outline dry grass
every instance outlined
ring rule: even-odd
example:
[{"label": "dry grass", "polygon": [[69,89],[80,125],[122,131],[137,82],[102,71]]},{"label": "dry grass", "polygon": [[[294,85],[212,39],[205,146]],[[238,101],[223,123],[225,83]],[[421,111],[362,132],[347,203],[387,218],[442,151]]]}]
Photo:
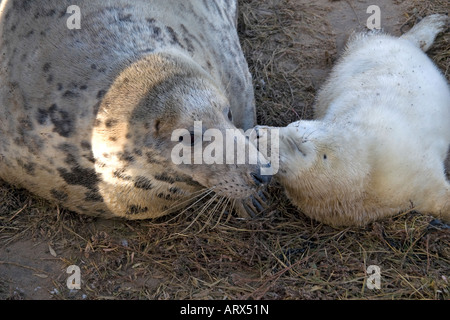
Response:
[{"label": "dry grass", "polygon": [[[365,228],[349,228],[337,230],[310,220],[291,206],[277,185],[271,186],[272,204],[265,216],[249,221],[224,216],[218,223],[203,216],[194,221],[194,213],[152,221],[106,221],[77,215],[49,204],[25,192],[0,183],[0,246],[27,239],[48,243],[57,252],[62,274],[54,276],[53,283],[58,292],[54,297],[60,299],[81,299],[84,293],[88,299],[450,299],[450,230],[434,223],[430,217],[411,212],[371,224]],[[275,1],[241,0],[240,30],[244,49],[254,76],[259,122],[271,125],[284,125],[292,121],[311,117],[311,106],[324,70],[329,69],[336,56],[336,50],[324,17],[327,11],[313,4],[300,6],[289,0]],[[448,10],[447,1],[412,1],[405,19],[413,22],[414,7],[417,15]],[[448,33],[439,39],[431,54],[448,77],[450,48]],[[74,293],[65,288],[66,275],[63,268],[73,264],[80,266],[82,271],[82,291]],[[368,290],[365,284],[366,267],[373,264],[381,267],[382,277],[381,290]],[[0,279],[0,299],[19,299],[25,297],[8,291],[4,280]]]}]

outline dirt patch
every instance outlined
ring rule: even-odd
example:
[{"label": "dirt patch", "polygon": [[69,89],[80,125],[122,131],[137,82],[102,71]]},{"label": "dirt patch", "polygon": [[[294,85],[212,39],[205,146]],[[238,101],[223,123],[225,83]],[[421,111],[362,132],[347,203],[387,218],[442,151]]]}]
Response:
[{"label": "dirt patch", "polygon": [[362,31],[366,30],[367,22],[368,18],[372,15],[367,13],[368,4],[375,4],[381,9],[381,25],[384,31],[390,34],[398,36],[401,35],[400,29],[405,19],[405,9],[402,5],[403,1],[383,0],[374,2],[360,1],[347,1],[343,0],[337,1],[322,0],[322,3],[330,5],[331,11],[328,18],[333,28],[333,32],[335,35],[338,51],[341,52],[345,46],[348,35],[355,31]]},{"label": "dirt patch", "polygon": [[[450,229],[429,217],[411,212],[371,224],[365,228],[348,228],[337,230],[310,220],[296,210],[276,185],[270,188],[273,204],[263,217],[248,221],[229,216],[197,216],[195,211],[154,221],[108,221],[76,215],[37,198],[22,190],[0,183],[0,299],[355,299],[450,299]],[[254,81],[259,123],[281,126],[300,119],[310,118],[315,95],[341,52],[345,40],[352,31],[361,29],[368,17],[366,10],[369,5],[379,5],[382,13],[382,28],[396,36],[411,27],[417,19],[431,13],[448,11],[448,1],[391,0],[371,1],[241,0],[239,32]],[[430,54],[448,78],[450,61],[449,33],[439,37]],[[380,265],[382,274],[381,290],[369,290],[366,285],[366,268],[370,265]],[[71,291],[66,286],[66,267],[77,264],[81,270],[81,291]]]},{"label": "dirt patch", "polygon": [[49,245],[28,240],[22,240],[14,243],[6,247],[0,249],[0,277],[1,281],[0,286],[0,299],[10,298],[11,299],[48,299],[52,298],[52,291],[54,295],[58,292],[52,281],[60,281],[59,276],[63,275],[62,269],[64,268],[64,264],[57,258],[52,256],[50,252]]}]

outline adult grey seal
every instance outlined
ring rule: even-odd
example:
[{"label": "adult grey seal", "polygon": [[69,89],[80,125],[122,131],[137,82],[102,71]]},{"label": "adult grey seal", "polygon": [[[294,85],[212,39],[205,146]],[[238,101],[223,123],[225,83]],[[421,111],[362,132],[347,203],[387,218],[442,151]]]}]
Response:
[{"label": "adult grey seal", "polygon": [[[251,77],[239,43],[236,27],[237,1],[227,0],[155,1],[89,0],[72,2],[56,0],[2,0],[0,7],[0,178],[12,184],[23,187],[44,198],[54,201],[75,212],[108,217],[125,217],[131,219],[156,218],[184,206],[207,190],[231,200],[248,198],[270,179],[262,175],[260,164],[224,165],[174,165],[170,152],[179,141],[173,141],[172,133],[179,128],[192,128],[195,121],[201,121],[204,129],[213,128],[223,131],[235,128],[249,129],[255,125],[254,100]],[[75,4],[79,10],[80,28],[69,28],[68,20],[77,18],[68,7]],[[180,136],[179,140],[190,141],[192,137]],[[247,142],[248,149],[255,148]]]}]

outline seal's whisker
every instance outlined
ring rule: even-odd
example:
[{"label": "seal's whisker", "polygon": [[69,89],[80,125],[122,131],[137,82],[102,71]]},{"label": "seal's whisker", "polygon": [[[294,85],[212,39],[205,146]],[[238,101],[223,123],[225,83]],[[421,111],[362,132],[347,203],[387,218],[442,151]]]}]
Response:
[{"label": "seal's whisker", "polygon": [[[236,203],[237,199],[233,199],[231,202],[231,204],[230,213],[235,209],[236,205]],[[231,217],[231,214],[230,214],[229,214],[225,222],[226,223],[228,223]]]},{"label": "seal's whisker", "polygon": [[218,196],[217,194],[214,194],[212,198],[208,200],[201,210],[200,211],[193,220],[183,231],[184,232],[188,230],[200,217],[213,202],[215,201]]},{"label": "seal's whisker", "polygon": [[[221,221],[223,216],[231,202],[232,201],[228,198],[225,198],[225,200],[222,206],[222,209],[220,214],[215,225],[211,228],[214,229],[220,224],[220,220]],[[229,216],[231,216],[230,213]]]},{"label": "seal's whisker", "polygon": [[199,233],[205,229],[208,224],[209,226],[209,224],[213,217],[217,209],[217,208],[221,206],[225,198],[226,197],[221,197],[217,196],[215,200],[218,199],[216,205],[210,211],[208,215],[208,219],[207,220],[204,224],[202,228],[200,229],[198,233]]},{"label": "seal's whisker", "polygon": [[[171,222],[179,217],[194,206],[203,199],[205,198],[213,192],[214,187],[210,188],[205,188],[198,192],[199,194],[193,197],[191,197],[185,201],[176,204],[171,206],[171,207],[167,210],[162,213],[168,213],[171,211],[175,210],[175,207],[186,203],[193,202],[187,207],[181,211],[176,215],[172,218],[167,221],[166,223],[167,223]],[[198,198],[201,198],[196,201],[194,200]]]},{"label": "seal's whisker", "polygon": [[[203,195],[204,193],[209,191],[212,188],[205,188],[198,191],[193,192],[193,193],[186,197],[184,197],[174,202],[168,210],[174,210],[176,207],[194,200],[199,197]],[[178,202],[181,201],[183,202]]]}]

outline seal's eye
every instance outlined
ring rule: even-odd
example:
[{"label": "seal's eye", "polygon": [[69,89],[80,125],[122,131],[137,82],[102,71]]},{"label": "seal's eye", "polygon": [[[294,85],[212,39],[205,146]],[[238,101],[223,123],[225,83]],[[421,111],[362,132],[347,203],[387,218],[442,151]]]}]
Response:
[{"label": "seal's eye", "polygon": [[180,136],[179,138],[179,142],[185,142],[186,144],[190,144],[192,147],[195,143],[196,138],[193,131],[190,131],[190,135],[185,137],[186,136]]},{"label": "seal's eye", "polygon": [[228,118],[231,122],[233,119],[232,113],[230,108],[228,111]]},{"label": "seal's eye", "polygon": [[328,155],[324,154],[323,159],[326,160],[327,160],[327,156]]}]

